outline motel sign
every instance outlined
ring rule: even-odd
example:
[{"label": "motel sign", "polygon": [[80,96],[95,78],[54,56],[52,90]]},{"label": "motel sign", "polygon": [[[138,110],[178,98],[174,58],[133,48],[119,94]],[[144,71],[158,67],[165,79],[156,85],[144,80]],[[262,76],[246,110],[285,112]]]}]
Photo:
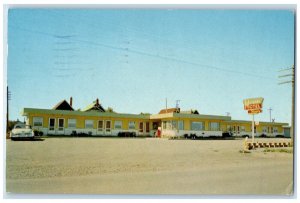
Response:
[{"label": "motel sign", "polygon": [[258,98],[253,98],[245,99],[243,100],[244,106],[244,110],[248,110],[248,114],[257,114],[262,112],[262,104],[264,100],[264,98],[260,97]]},{"label": "motel sign", "polygon": [[258,98],[254,98],[244,99],[243,102],[244,106],[244,110],[247,110],[249,115],[252,115],[252,143],[254,143],[254,124],[255,126],[254,119],[254,115],[262,112],[262,106],[264,99],[265,98],[259,97]]}]

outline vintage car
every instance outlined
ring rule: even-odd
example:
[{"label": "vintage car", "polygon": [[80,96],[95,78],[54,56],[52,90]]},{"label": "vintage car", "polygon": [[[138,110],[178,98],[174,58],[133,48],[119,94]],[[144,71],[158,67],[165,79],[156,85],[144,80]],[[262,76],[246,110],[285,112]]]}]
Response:
[{"label": "vintage car", "polygon": [[26,125],[22,123],[19,123],[15,125],[13,129],[10,133],[10,136],[11,140],[21,139],[25,138],[34,139],[34,135],[35,135],[30,125]]}]

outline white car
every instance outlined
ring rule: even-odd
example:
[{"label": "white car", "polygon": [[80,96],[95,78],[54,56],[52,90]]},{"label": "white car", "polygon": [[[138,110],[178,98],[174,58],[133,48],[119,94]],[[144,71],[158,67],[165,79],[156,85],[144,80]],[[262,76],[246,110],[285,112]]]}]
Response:
[{"label": "white car", "polygon": [[15,125],[13,129],[10,133],[10,137],[12,141],[13,140],[23,138],[27,138],[34,139],[34,134],[33,130],[32,130],[30,125],[27,125],[18,123],[18,124]]}]

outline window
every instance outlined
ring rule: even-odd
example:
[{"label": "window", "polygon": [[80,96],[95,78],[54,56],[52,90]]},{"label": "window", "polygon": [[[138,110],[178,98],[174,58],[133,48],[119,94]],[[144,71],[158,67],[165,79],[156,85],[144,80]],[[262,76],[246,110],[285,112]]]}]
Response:
[{"label": "window", "polygon": [[135,129],[135,122],[134,121],[130,121],[128,124],[128,128],[131,129]]},{"label": "window", "polygon": [[262,129],[263,134],[264,133],[267,133],[268,129],[268,128],[264,126]]},{"label": "window", "polygon": [[100,120],[98,122],[98,131],[103,131],[103,122],[104,121]]},{"label": "window", "polygon": [[122,129],[122,121],[115,121],[114,124],[114,128],[117,129]]},{"label": "window", "polygon": [[227,131],[231,131],[232,129],[230,125],[227,125]]},{"label": "window", "polygon": [[68,119],[68,127],[71,128],[76,128],[76,119]]},{"label": "window", "polygon": [[171,121],[166,121],[166,128],[167,130],[171,130],[172,129],[172,125]]},{"label": "window", "polygon": [[276,127],[274,127],[273,130],[274,133],[278,133],[278,128]]},{"label": "window", "polygon": [[85,120],[85,128],[93,128],[93,120]]},{"label": "window", "polygon": [[151,123],[153,124],[153,130],[157,130],[159,126],[159,124],[160,123],[156,122]]},{"label": "window", "polygon": [[177,122],[175,121],[171,121],[171,129],[175,130],[176,128],[177,130]]},{"label": "window", "polygon": [[166,123],[168,122],[164,121],[163,120],[163,124],[162,129],[166,129]]},{"label": "window", "polygon": [[[210,122],[210,130],[215,131],[219,131],[220,129],[220,124],[216,122]],[[239,129],[238,130],[239,132]]]},{"label": "window", "polygon": [[181,120],[182,121],[178,121],[178,130],[184,130],[184,122]]},{"label": "window", "polygon": [[203,130],[204,126],[203,122],[192,122],[191,125],[191,129],[195,131],[198,131]]},{"label": "window", "polygon": [[43,118],[41,117],[33,117],[33,126],[36,127],[42,127],[43,125]]},{"label": "window", "polygon": [[49,130],[52,131],[55,129],[55,118],[50,118],[49,121]]},{"label": "window", "polygon": [[245,126],[241,126],[241,132],[245,132]]}]

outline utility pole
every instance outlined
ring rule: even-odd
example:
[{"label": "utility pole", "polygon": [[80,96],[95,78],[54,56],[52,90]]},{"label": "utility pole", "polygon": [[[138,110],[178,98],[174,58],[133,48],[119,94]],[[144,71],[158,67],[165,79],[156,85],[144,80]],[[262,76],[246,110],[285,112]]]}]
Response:
[{"label": "utility pole", "polygon": [[271,107],[267,110],[269,110],[270,116],[270,122],[272,122],[271,113],[271,112],[273,109]]},{"label": "utility pole", "polygon": [[11,92],[10,94],[9,90],[7,85],[7,105],[6,120],[6,132],[8,135],[9,131],[9,101],[11,98]]},{"label": "utility pole", "polygon": [[280,85],[283,84],[291,83],[292,85],[292,107],[291,122],[291,126],[290,133],[292,144],[294,143],[294,138],[295,140],[294,133],[295,116],[294,111],[295,113],[295,67],[294,65],[290,68],[288,68],[280,70],[280,72],[284,71],[288,71],[292,72],[287,74],[281,75],[278,77],[281,78],[290,77],[289,80],[277,83]]}]

